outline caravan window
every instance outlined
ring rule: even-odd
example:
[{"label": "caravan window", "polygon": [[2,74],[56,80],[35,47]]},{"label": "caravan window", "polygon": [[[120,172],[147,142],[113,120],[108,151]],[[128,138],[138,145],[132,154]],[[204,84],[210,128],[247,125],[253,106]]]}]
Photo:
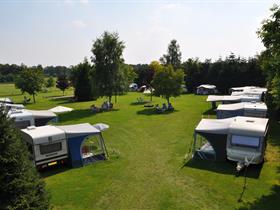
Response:
[{"label": "caravan window", "polygon": [[59,143],[55,143],[44,145],[40,145],[40,152],[42,155],[54,152],[60,151],[62,149],[62,145],[61,142],[57,142]]},{"label": "caravan window", "polygon": [[260,143],[260,139],[258,137],[242,136],[236,135],[232,135],[231,142],[232,145],[240,146],[251,147],[258,148]]},{"label": "caravan window", "polygon": [[15,123],[16,127],[22,129],[22,128],[26,128],[32,124],[29,123],[31,122],[26,120],[24,121],[15,121]]}]

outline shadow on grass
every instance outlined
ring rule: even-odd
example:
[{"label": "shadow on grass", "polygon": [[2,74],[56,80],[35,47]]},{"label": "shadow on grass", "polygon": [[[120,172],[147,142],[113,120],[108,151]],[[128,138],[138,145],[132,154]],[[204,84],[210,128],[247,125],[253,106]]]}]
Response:
[{"label": "shadow on grass", "polygon": [[[250,203],[251,202],[244,203],[245,206],[239,208],[239,210],[278,210],[280,205],[280,185],[274,185],[271,189],[271,194],[267,195],[264,195],[254,202]],[[278,171],[279,173],[279,168]]]},{"label": "shadow on grass", "polygon": [[150,101],[144,101],[142,102],[133,102],[129,104],[131,105],[144,105],[150,103]]},{"label": "shadow on grass", "polygon": [[[235,171],[236,164],[235,162],[227,161],[223,162],[219,162],[203,160],[195,160],[191,159],[183,166],[197,169],[211,171],[216,173],[232,175],[236,176],[236,169]],[[250,165],[247,170],[247,177],[257,179],[259,178],[261,170],[262,170],[263,164],[258,164],[260,165]],[[244,169],[241,173],[240,171],[239,177],[243,177],[244,175]]]},{"label": "shadow on grass", "polygon": [[59,115],[59,120],[64,122],[67,121],[71,121],[77,119],[85,118],[96,115],[104,113],[113,112],[120,110],[118,109],[112,109],[109,111],[97,112],[93,112],[89,109],[83,109],[81,110],[74,110],[71,112],[66,113]]},{"label": "shadow on grass", "polygon": [[211,108],[212,109],[206,110],[204,113],[203,111],[203,115],[216,115],[216,111],[215,110]]},{"label": "shadow on grass", "polygon": [[57,165],[55,166],[44,169],[40,171],[39,172],[40,176],[43,178],[45,178],[53,176],[57,174],[65,172],[71,169],[72,168],[66,165]]},{"label": "shadow on grass", "polygon": [[158,113],[155,108],[148,108],[138,111],[137,112],[138,115],[148,115],[146,116],[155,115],[168,115],[179,111],[177,110],[169,111],[165,111],[162,113]]}]

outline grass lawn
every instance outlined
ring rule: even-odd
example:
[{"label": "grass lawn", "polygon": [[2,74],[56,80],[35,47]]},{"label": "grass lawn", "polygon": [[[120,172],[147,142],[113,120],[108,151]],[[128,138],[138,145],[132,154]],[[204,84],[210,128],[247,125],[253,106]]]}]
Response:
[{"label": "grass lawn", "polygon": [[[62,95],[62,92],[54,88],[47,93],[40,93],[37,97],[37,103],[27,105],[31,109],[47,109],[57,105],[62,105],[74,108],[76,111],[58,116],[61,124],[68,124],[88,122],[93,123],[101,122],[109,124],[111,128],[103,133],[110,156],[109,160],[93,164],[78,169],[56,170],[43,174],[47,187],[51,194],[51,203],[55,209],[71,209],[75,210],[94,209],[196,209],[280,209],[280,123],[271,121],[265,162],[263,167],[251,167],[248,171],[247,187],[243,196],[242,202],[238,202],[242,190],[244,177],[235,177],[235,165],[229,162],[221,163],[199,161],[199,162],[190,161],[184,166],[184,157],[191,145],[194,128],[211,105],[205,102],[205,96],[185,95],[171,100],[176,110],[175,112],[168,114],[155,114],[141,105],[133,105],[137,97],[141,96],[138,92],[119,97],[114,111],[94,114],[88,110],[93,103],[99,106],[104,99],[93,102],[71,103],[64,99],[54,100],[48,97]],[[17,102],[21,102],[23,98],[19,91],[14,89],[12,84],[0,85],[0,97],[14,95],[10,97]],[[163,103],[162,98],[153,97],[154,103]],[[73,90],[68,90],[65,95],[71,95]],[[210,115],[204,115],[204,117],[215,117]]]}]

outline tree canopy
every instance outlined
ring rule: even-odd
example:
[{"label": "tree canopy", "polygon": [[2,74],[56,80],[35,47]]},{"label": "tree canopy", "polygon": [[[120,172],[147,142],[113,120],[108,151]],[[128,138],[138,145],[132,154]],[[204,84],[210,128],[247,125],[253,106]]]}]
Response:
[{"label": "tree canopy", "polygon": [[34,97],[33,98],[34,103],[36,102],[35,100],[35,96],[37,92],[39,92],[42,88],[44,84],[44,77],[43,72],[41,68],[29,68],[25,67],[21,72],[17,78],[16,81],[15,86],[21,90],[23,94],[24,93],[26,92]]},{"label": "tree canopy", "polygon": [[280,29],[280,7],[276,5],[271,9],[272,14],[269,18],[263,21],[261,28],[257,32],[263,43],[266,48],[267,49],[261,53],[260,59],[262,67],[266,75],[267,83],[268,88],[269,88],[272,99],[273,106],[280,111]]},{"label": "tree canopy", "polygon": [[83,63],[78,64],[78,65],[73,67],[71,77],[72,83],[75,90],[74,89],[74,94],[77,101],[87,101],[93,99],[96,94],[94,90],[94,73],[93,68],[86,59],[85,59]]},{"label": "tree canopy", "polygon": [[45,184],[43,180],[39,178],[39,176],[33,164],[30,159],[30,155],[27,149],[27,147],[17,130],[14,126],[12,120],[8,119],[3,110],[0,108],[0,184],[0,209],[34,209],[42,210],[49,209],[49,196],[45,189]]},{"label": "tree canopy", "polygon": [[119,40],[119,36],[118,33],[114,33],[104,32],[100,38],[97,38],[93,44],[92,51],[93,55],[92,60],[95,66],[95,82],[99,96],[108,96],[110,103],[112,97],[116,92],[119,88],[122,81],[121,80],[122,77],[120,72],[122,68],[120,68],[124,61],[122,53],[125,47],[124,42]]},{"label": "tree canopy", "polygon": [[159,95],[165,98],[169,104],[169,101],[170,97],[176,97],[180,95],[181,93],[181,84],[183,83],[184,75],[183,71],[180,68],[176,71],[174,71],[173,67],[170,65],[157,69],[155,72],[154,79],[153,77],[152,85],[155,90],[155,95]]},{"label": "tree canopy", "polygon": [[178,43],[177,44],[177,40],[173,39],[168,46],[167,54],[164,54],[160,59],[161,63],[164,65],[172,65],[172,66],[176,71],[181,65],[181,56],[180,47]]},{"label": "tree canopy", "polygon": [[62,91],[63,91],[63,95],[64,95],[64,91],[69,88],[70,84],[69,80],[66,74],[62,74],[58,76],[56,83],[56,87]]}]

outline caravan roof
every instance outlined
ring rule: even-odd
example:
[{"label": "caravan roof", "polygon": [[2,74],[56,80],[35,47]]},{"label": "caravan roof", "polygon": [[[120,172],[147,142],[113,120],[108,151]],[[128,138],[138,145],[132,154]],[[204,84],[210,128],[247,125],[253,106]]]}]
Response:
[{"label": "caravan roof", "polygon": [[56,117],[56,114],[51,111],[47,110],[25,110],[31,113],[34,117],[34,118],[38,119],[43,118]]},{"label": "caravan roof", "polygon": [[223,134],[230,134],[228,133],[236,134],[254,136],[264,136],[265,134],[268,122],[268,119],[264,118],[244,117],[239,116],[237,117],[230,118],[224,119],[202,119],[198,125],[195,130],[195,132],[202,133]]},{"label": "caravan roof", "polygon": [[65,139],[65,132],[61,129],[60,129],[55,126],[47,125],[45,126],[38,126],[40,127],[31,126],[25,129],[21,129],[21,131],[23,134],[24,135],[28,137],[29,138],[24,138],[30,143],[34,144],[38,144],[49,143],[50,139],[50,136],[52,141],[58,140]]},{"label": "caravan roof", "polygon": [[261,96],[259,95],[237,95],[239,96],[231,95],[209,95],[207,99],[207,102],[246,102],[257,101],[261,101]]},{"label": "caravan roof", "polygon": [[49,143],[51,136],[51,141],[65,139],[66,136],[71,138],[72,137],[83,136],[87,135],[98,134],[102,132],[90,124],[89,123],[85,123],[83,124],[56,126],[50,125],[35,127],[36,126],[31,126],[25,129],[21,129],[21,130],[23,134],[24,135],[29,137],[27,138],[30,143],[37,144]]},{"label": "caravan roof", "polygon": [[243,109],[248,110],[252,110],[252,109],[256,110],[261,110],[266,111],[267,109],[267,107],[265,103],[259,102],[239,102],[241,103],[225,104],[220,104],[217,109],[218,110],[225,110],[230,111]]}]

